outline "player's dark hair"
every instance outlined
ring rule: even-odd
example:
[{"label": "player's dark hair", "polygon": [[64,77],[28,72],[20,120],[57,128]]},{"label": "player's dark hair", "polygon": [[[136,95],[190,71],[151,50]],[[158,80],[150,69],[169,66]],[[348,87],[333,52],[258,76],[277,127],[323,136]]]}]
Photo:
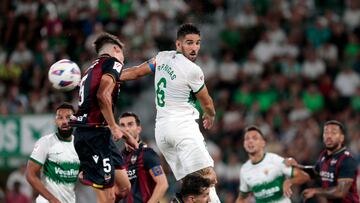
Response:
[{"label": "player's dark hair", "polygon": [[187,24],[183,24],[178,28],[177,35],[177,39],[183,38],[184,37],[189,34],[195,34],[200,35],[200,30],[194,25],[190,23],[185,23]]},{"label": "player's dark hair", "polygon": [[190,195],[201,195],[204,191],[205,190],[210,187],[211,183],[210,179],[202,177],[203,176],[196,175],[190,174],[192,175],[188,175],[182,180],[182,184],[180,193],[182,197],[187,197]]},{"label": "player's dark hair", "polygon": [[330,121],[326,121],[324,125],[324,127],[328,125],[337,125],[340,129],[341,132],[345,137],[346,133],[345,126],[340,122],[336,120],[328,120]]},{"label": "player's dark hair", "polygon": [[120,47],[120,49],[123,49],[124,46],[122,42],[115,36],[108,33],[101,33],[94,42],[94,46],[95,46],[96,53],[100,53],[99,52],[104,45],[108,44],[112,44],[116,45]]},{"label": "player's dark hair", "polygon": [[136,122],[137,126],[140,126],[141,123],[139,118],[138,115],[132,112],[126,112],[122,114],[121,114],[120,118],[129,117],[134,117]]},{"label": "player's dark hair", "polygon": [[257,131],[265,141],[266,139],[264,135],[260,129],[260,128],[255,125],[251,125],[247,127],[246,126],[244,133],[245,134],[248,132],[253,131]]},{"label": "player's dark hair", "polygon": [[75,111],[74,106],[69,103],[65,102],[63,103],[56,108],[56,111],[60,109],[69,109],[73,111],[74,113]]}]

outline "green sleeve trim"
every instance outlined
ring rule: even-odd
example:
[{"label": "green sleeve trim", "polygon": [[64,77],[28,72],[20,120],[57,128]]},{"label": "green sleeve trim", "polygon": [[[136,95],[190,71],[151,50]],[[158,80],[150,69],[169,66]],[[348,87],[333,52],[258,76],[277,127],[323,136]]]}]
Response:
[{"label": "green sleeve trim", "polygon": [[294,177],[294,167],[291,167],[291,178]]},{"label": "green sleeve trim", "polygon": [[35,159],[31,157],[28,159],[30,160],[41,166],[43,166],[43,164]]},{"label": "green sleeve trim", "polygon": [[205,83],[199,88],[200,89],[193,93],[196,94],[202,90],[205,86]]}]

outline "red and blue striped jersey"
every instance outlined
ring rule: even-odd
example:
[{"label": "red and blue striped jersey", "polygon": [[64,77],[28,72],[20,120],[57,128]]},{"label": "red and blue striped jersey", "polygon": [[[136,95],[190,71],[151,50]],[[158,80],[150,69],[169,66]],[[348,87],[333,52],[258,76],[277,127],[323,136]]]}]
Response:
[{"label": "red and blue striped jersey", "polygon": [[99,88],[102,76],[106,74],[112,77],[116,84],[113,90],[112,97],[112,102],[113,110],[116,103],[119,91],[120,83],[120,77],[122,69],[123,64],[113,57],[109,55],[105,54],[100,56],[99,58],[92,62],[91,66],[87,69],[81,80],[80,84],[79,97],[79,107],[78,111],[75,115],[75,118],[72,118],[71,124],[75,126],[83,127],[92,126],[103,126],[107,125],[107,124],[102,114],[97,97],[97,92]]},{"label": "red and blue striped jersey", "polygon": [[131,191],[128,195],[125,201],[127,203],[146,203],[150,198],[156,185],[150,173],[152,173],[156,176],[160,175],[164,175],[162,170],[160,166],[160,158],[152,148],[148,148],[144,143],[140,143],[139,148],[134,151],[129,151],[123,150],[122,153],[124,159],[126,163],[126,168],[128,172],[128,176],[131,183]]},{"label": "red and blue striped jersey", "polygon": [[347,148],[343,148],[336,153],[328,155],[325,149],[321,154],[315,166],[315,171],[320,175],[321,181],[321,187],[324,188],[336,187],[339,179],[353,179],[352,185],[347,195],[342,199],[328,199],[328,203],[355,203],[359,202],[359,197],[357,193],[356,179],[357,177],[357,163],[350,153],[350,152],[345,149]]}]

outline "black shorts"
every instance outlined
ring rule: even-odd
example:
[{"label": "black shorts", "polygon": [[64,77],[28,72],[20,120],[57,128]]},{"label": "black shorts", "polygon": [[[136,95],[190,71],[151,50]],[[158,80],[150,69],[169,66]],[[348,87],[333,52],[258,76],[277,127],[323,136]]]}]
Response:
[{"label": "black shorts", "polygon": [[85,128],[77,127],[74,132],[74,146],[80,160],[80,167],[83,172],[84,182],[86,184],[96,188],[105,188],[113,186],[114,182],[115,174],[115,169],[125,169],[124,162],[115,144],[112,139],[111,133],[109,128],[104,127],[99,128],[91,127],[83,127]]}]

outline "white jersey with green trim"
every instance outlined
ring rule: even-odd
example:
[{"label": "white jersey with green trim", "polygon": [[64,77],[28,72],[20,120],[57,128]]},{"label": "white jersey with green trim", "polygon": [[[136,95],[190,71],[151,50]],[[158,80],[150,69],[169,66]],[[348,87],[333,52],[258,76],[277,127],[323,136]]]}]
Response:
[{"label": "white jersey with green trim", "polygon": [[[41,180],[46,188],[57,198],[62,202],[67,203],[75,203],[75,194],[74,190],[78,175],[79,172],[80,162],[74,147],[73,136],[71,141],[66,141],[60,140],[55,133],[41,137],[36,143],[35,146],[31,155],[30,154],[30,159],[36,163],[42,166]],[[40,201],[44,199],[39,196],[36,201]]]},{"label": "white jersey with green trim", "polygon": [[195,98],[195,93],[199,92],[204,86],[204,76],[200,67],[188,59],[181,53],[174,51],[163,51],[158,53],[156,57],[155,78],[154,84],[156,97],[155,100],[157,111],[157,121],[160,119],[178,118],[185,119],[199,119],[199,113],[195,106],[196,96]]},{"label": "white jersey with green trim", "polygon": [[272,153],[266,153],[261,161],[255,164],[254,164],[249,160],[243,165],[240,171],[240,193],[247,193],[252,192],[255,198],[257,203],[291,203],[290,199],[283,195],[283,183],[285,179],[292,176],[293,171],[293,167],[287,167],[284,163],[284,158],[276,154]]}]

